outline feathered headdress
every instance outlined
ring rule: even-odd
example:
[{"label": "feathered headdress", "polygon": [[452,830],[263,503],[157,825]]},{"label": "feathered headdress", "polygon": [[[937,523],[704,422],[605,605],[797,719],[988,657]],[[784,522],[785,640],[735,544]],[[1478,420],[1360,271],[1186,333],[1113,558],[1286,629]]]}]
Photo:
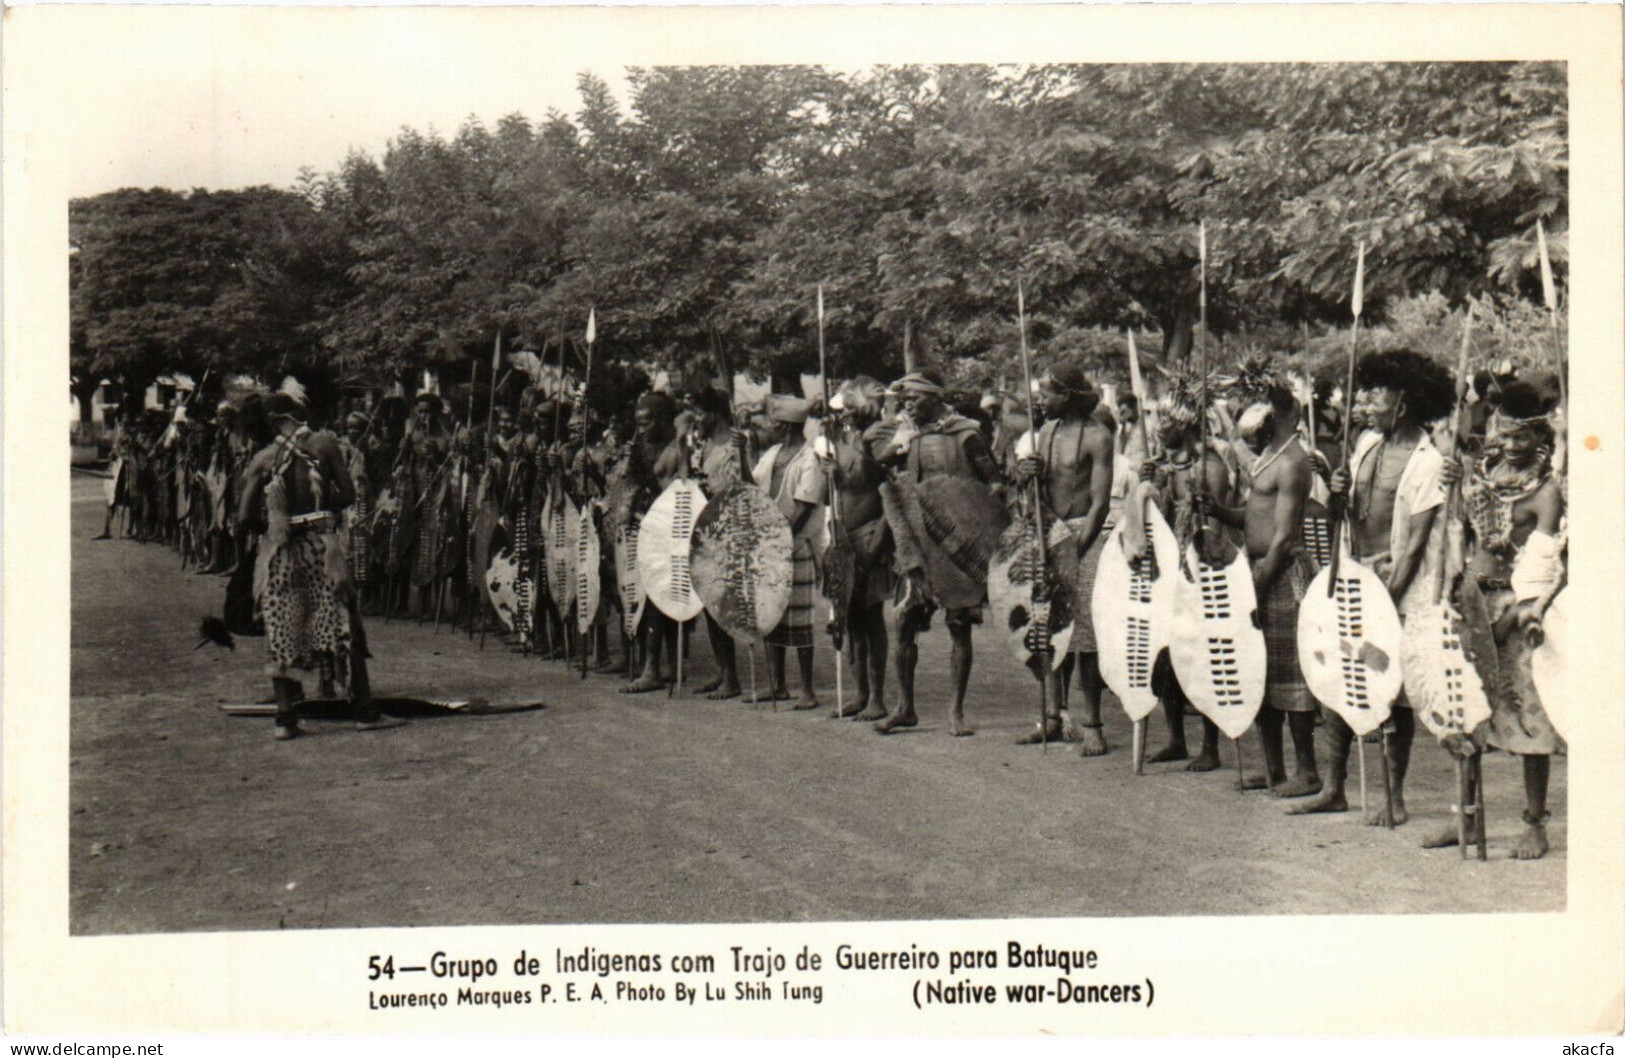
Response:
[{"label": "feathered headdress", "polygon": [[1272,395],[1279,392],[1291,392],[1292,388],[1286,377],[1278,371],[1268,354],[1256,353],[1244,358],[1234,374],[1221,380],[1226,395],[1235,398],[1244,406],[1270,402]]},{"label": "feathered headdress", "polygon": [[1217,380],[1210,376],[1206,388],[1199,373],[1188,367],[1162,368],[1164,379],[1162,391],[1156,402],[1157,413],[1165,421],[1181,427],[1195,426],[1200,420],[1205,387],[1210,400],[1213,392],[1217,387]]}]

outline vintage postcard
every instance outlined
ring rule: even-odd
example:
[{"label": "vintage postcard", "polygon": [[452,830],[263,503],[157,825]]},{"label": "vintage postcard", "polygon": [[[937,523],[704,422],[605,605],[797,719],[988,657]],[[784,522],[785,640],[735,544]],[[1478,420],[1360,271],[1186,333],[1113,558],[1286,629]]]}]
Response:
[{"label": "vintage postcard", "polygon": [[1625,795],[1620,536],[1625,425],[1620,9],[1609,6],[460,8],[34,7],[7,10],[4,77],[4,1021],[9,1034],[1592,1036],[1625,1028]]}]

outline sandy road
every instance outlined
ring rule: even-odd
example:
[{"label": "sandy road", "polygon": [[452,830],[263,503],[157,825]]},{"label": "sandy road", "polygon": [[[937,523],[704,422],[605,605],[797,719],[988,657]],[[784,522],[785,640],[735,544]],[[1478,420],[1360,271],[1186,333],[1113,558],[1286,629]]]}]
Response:
[{"label": "sandy road", "polygon": [[[615,682],[512,653],[493,637],[482,652],[460,635],[410,624],[369,622],[376,693],[546,700],[543,712],[424,720],[384,732],[358,733],[341,724],[307,724],[311,737],[275,744],[269,720],[228,719],[216,706],[266,694],[259,640],[193,651],[199,615],[219,611],[224,581],[180,571],[175,553],[155,545],[90,540],[101,524],[99,479],[74,478],[70,820],[71,927],[75,933],[563,922],[781,921],[972,917],[1555,910],[1564,906],[1566,761],[1553,769],[1554,853],[1537,864],[1508,861],[1521,807],[1518,761],[1498,754],[1486,761],[1492,862],[1463,864],[1454,851],[1420,851],[1419,838],[1447,821],[1452,772],[1443,751],[1420,741],[1413,767],[1412,824],[1392,832],[1362,826],[1354,814],[1296,820],[1265,793],[1235,794],[1233,760],[1209,776],[1156,766],[1138,780],[1128,771],[1128,723],[1112,702],[1106,712],[1113,755],[1085,762],[1066,749],[1010,745],[1033,721],[1032,683],[982,630],[970,713],[977,737],[949,738],[943,720],[947,636],[940,628],[922,644],[923,726],[883,739],[861,724],[738,704],[617,695]],[[696,644],[693,669],[709,672],[708,649]],[[827,649],[819,665],[833,697]]]}]

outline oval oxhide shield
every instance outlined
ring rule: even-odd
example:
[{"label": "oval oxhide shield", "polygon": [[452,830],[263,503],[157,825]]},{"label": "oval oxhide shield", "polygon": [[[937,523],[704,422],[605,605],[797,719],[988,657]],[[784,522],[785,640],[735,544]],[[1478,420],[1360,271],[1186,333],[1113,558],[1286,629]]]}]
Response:
[{"label": "oval oxhide shield", "polygon": [[637,559],[637,547],[639,528],[639,520],[632,518],[621,523],[614,532],[613,554],[617,590],[622,609],[623,627],[628,636],[634,636],[642,615],[642,610],[646,597],[638,570]]},{"label": "oval oxhide shield", "polygon": [[738,641],[753,642],[774,629],[783,617],[791,598],[793,537],[788,522],[778,507],[756,486],[737,483],[722,490],[695,520],[690,561],[693,585],[706,610],[729,635]]},{"label": "oval oxhide shield", "polygon": [[993,620],[999,632],[1006,637],[1020,664],[1027,665],[1034,656],[1048,651],[1051,671],[1067,656],[1074,628],[1075,610],[1073,593],[1078,563],[1076,538],[1062,521],[1051,520],[1047,536],[1047,571],[1040,569],[1035,520],[1024,516],[1016,518],[1003,532],[988,567],[987,591]]},{"label": "oval oxhide shield", "polygon": [[1266,679],[1265,637],[1256,624],[1256,598],[1250,568],[1244,551],[1239,550],[1227,567],[1217,567],[1201,562],[1193,544],[1188,551],[1188,563],[1197,576],[1191,581],[1174,567],[1173,616],[1169,626],[1169,652],[1174,671],[1188,700],[1230,738],[1239,738],[1250,726],[1262,702]]},{"label": "oval oxhide shield", "polygon": [[1565,589],[1559,591],[1547,608],[1542,623],[1544,637],[1540,645],[1533,650],[1530,661],[1533,679],[1544,711],[1559,735],[1567,741],[1568,735],[1566,723],[1568,657],[1570,632]]},{"label": "oval oxhide shield", "polygon": [[568,614],[573,597],[574,577],[573,569],[576,555],[575,540],[571,532],[572,525],[579,533],[579,515],[569,497],[562,493],[550,497],[544,510],[545,560],[548,594],[561,618]]},{"label": "oval oxhide shield", "polygon": [[1340,541],[1335,594],[1331,593],[1332,569],[1329,565],[1316,574],[1300,605],[1298,624],[1298,655],[1306,684],[1315,698],[1339,715],[1361,737],[1383,724],[1403,684],[1399,658],[1402,634],[1399,618],[1386,586],[1370,569],[1352,560],[1345,541]]},{"label": "oval oxhide shield", "polygon": [[1130,719],[1138,721],[1153,712],[1159,702],[1151,682],[1157,656],[1168,646],[1170,607],[1177,578],[1178,543],[1156,504],[1143,500],[1145,545],[1141,558],[1128,558],[1127,520],[1119,522],[1106,540],[1098,565],[1091,606],[1102,678],[1121,702]]},{"label": "oval oxhide shield", "polygon": [[597,619],[601,592],[600,567],[600,542],[591,502],[587,502],[577,511],[573,508],[565,513],[568,520],[574,512],[574,561],[571,568],[572,592],[576,607],[576,619],[578,631],[585,634]]},{"label": "oval oxhide shield", "polygon": [[506,629],[511,632],[516,630],[520,612],[518,588],[518,563],[510,549],[502,548],[490,560],[484,580],[487,595],[496,614]]},{"label": "oval oxhide shield", "polygon": [[880,488],[900,562],[921,568],[934,601],[944,608],[965,608],[979,605],[985,600],[988,565],[1011,518],[1008,510],[981,482],[939,474],[916,485],[906,475]]},{"label": "oval oxhide shield", "polygon": [[1435,737],[1442,740],[1453,735],[1469,735],[1492,715],[1480,675],[1467,654],[1471,636],[1460,615],[1446,598],[1410,614],[1403,623],[1400,662],[1403,687],[1415,715]]},{"label": "oval oxhide shield", "polygon": [[691,537],[695,522],[706,507],[705,497],[693,479],[679,478],[672,481],[645,513],[639,527],[637,546],[637,570],[646,596],[663,614],[677,621],[689,621],[701,612],[703,604],[693,588],[690,565]]}]

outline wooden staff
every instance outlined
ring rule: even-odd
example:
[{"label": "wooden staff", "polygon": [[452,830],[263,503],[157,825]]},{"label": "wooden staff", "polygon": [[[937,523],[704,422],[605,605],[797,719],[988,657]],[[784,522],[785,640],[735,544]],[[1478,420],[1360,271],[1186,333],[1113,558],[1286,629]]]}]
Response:
[{"label": "wooden staff", "polygon": [[[1025,395],[1030,429],[1036,450],[1037,422],[1032,393],[1033,388],[1030,355],[1026,339],[1024,292],[1022,282],[1017,279],[1019,343],[1025,383]],[[1047,539],[1043,518],[1042,490],[1038,478],[1034,477],[1030,484],[1033,515],[1036,531],[1036,546],[1038,554],[1038,568],[1030,589],[1044,585],[1041,589],[1047,591],[1048,568],[1047,559]],[[1040,714],[1039,725],[1043,750],[1047,752],[1047,700],[1053,653],[1046,616],[1042,642],[1045,648],[1038,653],[1039,669],[1038,673]]]},{"label": "wooden staff", "polygon": [[[836,453],[835,443],[832,437],[829,385],[824,332],[824,306],[823,287],[821,283],[817,286],[817,335],[821,391],[823,400],[823,410],[821,418],[821,434],[830,446],[832,459]],[[843,643],[850,630],[846,628],[838,628],[839,636],[834,654],[837,701],[836,718],[844,714]],[[826,471],[825,482],[830,501],[830,512],[838,531],[842,526],[838,492],[832,475]]]}]

